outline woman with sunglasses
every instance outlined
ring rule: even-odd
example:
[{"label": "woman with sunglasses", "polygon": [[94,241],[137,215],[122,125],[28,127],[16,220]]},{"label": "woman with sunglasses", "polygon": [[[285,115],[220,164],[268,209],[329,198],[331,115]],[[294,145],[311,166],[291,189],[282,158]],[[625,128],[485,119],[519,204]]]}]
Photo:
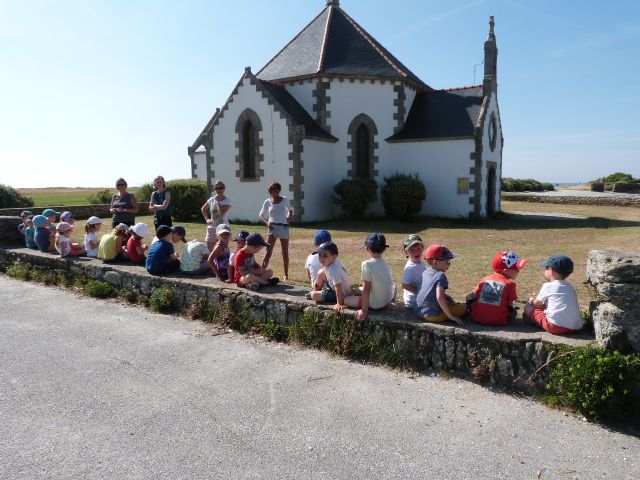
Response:
[{"label": "woman with sunglasses", "polygon": [[215,195],[208,199],[202,207],[201,210],[207,225],[207,231],[205,241],[211,251],[217,242],[216,227],[221,224],[225,224],[230,225],[228,214],[232,206],[231,202],[225,195],[225,184],[218,179],[213,186]]},{"label": "woman with sunglasses", "polygon": [[293,210],[287,197],[280,196],[281,188],[280,182],[271,182],[268,187],[268,191],[270,198],[266,199],[259,214],[259,218],[268,228],[268,238],[267,242],[270,246],[267,249],[262,267],[265,268],[268,266],[273,250],[276,239],[280,239],[282,251],[284,271],[284,280],[288,280],[289,260],[289,254],[288,250],[289,238],[289,226],[290,220],[293,214]]},{"label": "woman with sunglasses", "polygon": [[112,228],[114,228],[121,223],[132,227],[135,223],[135,216],[139,210],[138,203],[135,195],[127,191],[127,183],[123,178],[119,178],[116,182],[117,193],[113,196],[111,203],[110,210],[112,214]]},{"label": "woman with sunglasses", "polygon": [[152,192],[148,210],[154,214],[154,225],[156,230],[161,224],[172,228],[172,215],[173,207],[171,203],[171,192],[167,189],[165,180],[163,176],[157,176],[153,183],[156,189],[156,190]]}]

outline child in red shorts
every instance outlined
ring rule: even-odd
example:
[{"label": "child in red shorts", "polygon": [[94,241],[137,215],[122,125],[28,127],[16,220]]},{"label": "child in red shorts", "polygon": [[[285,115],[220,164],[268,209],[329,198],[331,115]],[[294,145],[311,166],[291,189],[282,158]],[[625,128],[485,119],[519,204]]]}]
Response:
[{"label": "child in red shorts", "polygon": [[471,319],[478,323],[490,325],[506,325],[510,320],[514,320],[517,312],[513,306],[513,302],[517,299],[516,284],[515,280],[520,272],[527,264],[529,260],[521,258],[515,253],[511,251],[502,251],[495,255],[492,264],[494,274],[484,277],[475,288],[471,297]]}]

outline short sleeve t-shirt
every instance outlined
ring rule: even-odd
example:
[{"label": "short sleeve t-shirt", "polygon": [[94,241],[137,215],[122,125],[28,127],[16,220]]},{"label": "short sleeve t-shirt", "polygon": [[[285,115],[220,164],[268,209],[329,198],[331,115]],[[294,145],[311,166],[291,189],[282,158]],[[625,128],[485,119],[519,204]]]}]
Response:
[{"label": "short sleeve t-shirt", "polygon": [[35,237],[35,242],[40,251],[45,252],[49,251],[50,244],[51,230],[47,227],[40,227],[36,228]]},{"label": "short sleeve t-shirt", "polygon": [[442,309],[437,301],[437,288],[441,287],[446,291],[448,288],[448,280],[444,272],[443,272],[430,267],[425,269],[422,276],[422,284],[416,299],[416,311],[426,318],[436,316],[442,314]]},{"label": "short sleeve t-shirt", "polygon": [[235,272],[234,283],[241,285],[241,277],[244,275],[240,268],[243,267],[253,269],[257,266],[254,255],[248,252],[243,249],[239,249],[236,253],[234,257],[234,262]]},{"label": "short sleeve t-shirt", "polygon": [[202,262],[208,258],[210,251],[206,244],[200,241],[193,240],[185,244],[180,260],[180,270],[184,272],[195,272],[199,270],[202,264]]},{"label": "short sleeve t-shirt", "polygon": [[[422,282],[422,274],[426,269],[426,265],[421,261],[416,263],[409,259],[404,267],[402,284],[410,285],[416,288],[416,292],[419,292]],[[416,300],[417,294],[405,289],[403,292],[403,301],[406,306],[410,308],[414,308],[416,304]]]},{"label": "short sleeve t-shirt", "polygon": [[60,254],[67,255],[71,252],[71,240],[63,235],[58,235],[56,239],[55,246],[56,251]]},{"label": "short sleeve t-shirt", "polygon": [[508,319],[509,311],[507,306],[512,304],[513,301],[517,300],[516,283],[499,272],[485,277],[475,288],[476,299],[471,306],[471,319],[478,323],[492,325],[504,325],[508,323]]},{"label": "short sleeve t-shirt", "polygon": [[95,248],[91,248],[90,242],[98,242],[100,237],[94,232],[90,232],[85,234],[83,243],[84,247],[87,252],[87,257],[98,257],[99,245]]},{"label": "short sleeve t-shirt", "polygon": [[293,211],[288,198],[281,195],[281,201],[276,204],[272,202],[271,198],[266,199],[259,216],[266,218],[271,222],[286,225],[288,224],[288,219],[289,211]]},{"label": "short sleeve t-shirt", "polygon": [[341,284],[341,287],[345,296],[347,296],[350,294],[351,286],[352,282],[350,277],[341,263],[339,259],[336,258],[333,263],[326,268],[325,273],[330,287],[334,290],[336,290],[336,285]]},{"label": "short sleeve t-shirt", "polygon": [[216,226],[223,223],[229,225],[228,211],[221,218],[216,207],[218,204],[220,212],[224,206],[231,205],[230,199],[225,197],[223,200],[219,201],[214,197],[210,197],[208,201],[209,206],[210,210],[210,216],[213,221],[213,225]]},{"label": "short sleeve t-shirt", "polygon": [[322,268],[322,264],[320,262],[318,254],[310,254],[307,258],[305,262],[305,269],[309,272],[311,279],[311,284],[312,288],[314,288],[319,273]]},{"label": "short sleeve t-shirt", "polygon": [[391,270],[387,262],[382,258],[372,258],[361,263],[362,275],[362,280],[371,282],[371,288],[369,302],[370,308],[377,309],[383,308],[393,300],[394,292],[394,284]]},{"label": "short sleeve t-shirt", "polygon": [[151,246],[149,250],[145,265],[147,270],[151,273],[162,273],[170,261],[170,256],[175,253],[175,251],[173,243],[163,240],[159,240]]},{"label": "short sleeve t-shirt", "polygon": [[144,261],[145,259],[144,253],[140,255],[137,251],[137,247],[141,247],[142,245],[141,239],[136,237],[132,235],[127,242],[127,250],[129,253],[129,257],[132,262],[138,263]]},{"label": "short sleeve t-shirt", "polygon": [[37,246],[35,242],[35,229],[32,227],[26,227],[24,230],[25,237],[26,247],[31,248],[37,248]]},{"label": "short sleeve t-shirt", "polygon": [[113,233],[108,233],[103,236],[100,240],[99,246],[98,257],[103,260],[113,260],[117,257],[116,235]]},{"label": "short sleeve t-shirt", "polygon": [[545,314],[549,322],[557,326],[575,330],[581,329],[583,325],[583,320],[578,303],[577,294],[573,286],[568,282],[564,280],[555,280],[555,281],[544,283],[536,299],[545,304]]}]

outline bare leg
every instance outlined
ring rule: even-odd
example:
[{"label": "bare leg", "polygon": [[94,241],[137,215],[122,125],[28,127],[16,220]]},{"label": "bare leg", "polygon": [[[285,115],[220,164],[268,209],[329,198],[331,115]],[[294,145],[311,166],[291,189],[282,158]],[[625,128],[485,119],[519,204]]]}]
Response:
[{"label": "bare leg", "polygon": [[282,252],[284,271],[284,281],[288,280],[289,260],[289,251],[288,247],[289,243],[289,241],[290,240],[281,238],[280,240]]},{"label": "bare leg", "polygon": [[262,276],[258,276],[253,274],[248,274],[242,277],[242,281],[245,286],[246,285],[253,282],[256,282],[261,285],[268,285],[268,280],[262,278]]},{"label": "bare leg", "polygon": [[352,308],[360,308],[360,302],[362,301],[362,297],[360,296],[354,296],[353,295],[345,297],[344,302],[345,305]]},{"label": "bare leg", "polygon": [[276,238],[274,234],[270,234],[268,237],[267,242],[271,246],[267,247],[267,248],[265,256],[262,265],[263,268],[266,268],[268,265],[273,252],[275,242]]}]

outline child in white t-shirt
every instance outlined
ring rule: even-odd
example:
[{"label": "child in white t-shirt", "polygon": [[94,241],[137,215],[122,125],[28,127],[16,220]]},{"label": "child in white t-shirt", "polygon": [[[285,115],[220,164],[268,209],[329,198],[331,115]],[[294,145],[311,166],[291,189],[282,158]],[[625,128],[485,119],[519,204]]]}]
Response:
[{"label": "child in white t-shirt", "polygon": [[100,230],[102,225],[102,220],[98,217],[92,216],[86,221],[85,228],[85,236],[83,242],[84,247],[86,251],[87,256],[95,258],[98,256],[99,246],[100,240],[98,234]]},{"label": "child in white t-shirt", "polygon": [[531,297],[525,308],[523,319],[526,323],[535,324],[547,331],[554,334],[564,334],[576,332],[582,328],[583,321],[578,303],[577,294],[574,288],[566,279],[573,271],[574,265],[570,257],[563,255],[554,255],[540,263],[545,269],[544,274],[548,282],[543,285],[537,297]]},{"label": "child in white t-shirt", "polygon": [[416,296],[421,287],[422,281],[422,273],[426,270],[426,266],[422,260],[422,255],[424,251],[424,244],[420,236],[416,234],[412,234],[405,238],[403,245],[405,254],[408,258],[407,262],[404,268],[402,281],[403,293],[403,301],[406,306],[413,309],[416,305]]},{"label": "child in white t-shirt", "polygon": [[57,233],[55,239],[55,249],[60,254],[60,258],[64,258],[68,256],[82,256],[86,254],[86,251],[82,245],[74,242],[70,239],[70,235],[73,230],[73,226],[65,222],[60,222],[56,228]]},{"label": "child in white t-shirt", "polygon": [[[319,273],[322,268],[322,265],[319,258],[319,254],[314,252],[307,257],[305,264],[305,269],[312,286],[310,287],[315,288],[316,281]],[[327,230],[321,230],[316,233],[314,239],[314,247],[317,249],[321,244],[332,241],[331,234]]]},{"label": "child in white t-shirt", "polygon": [[324,242],[313,253],[318,255],[322,268],[319,273],[314,286],[314,291],[308,293],[306,297],[319,303],[335,303],[334,308],[337,311],[342,311],[346,304],[345,301],[349,296],[351,288],[351,279],[338,258],[338,249],[335,243],[331,242]]}]

